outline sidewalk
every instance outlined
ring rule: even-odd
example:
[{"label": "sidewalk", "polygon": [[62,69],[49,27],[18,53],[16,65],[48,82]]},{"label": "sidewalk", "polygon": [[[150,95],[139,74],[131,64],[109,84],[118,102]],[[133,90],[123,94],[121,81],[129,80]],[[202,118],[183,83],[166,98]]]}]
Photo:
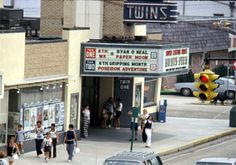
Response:
[{"label": "sidewalk", "polygon": [[[145,144],[141,140],[141,136],[140,132],[138,142],[134,142],[134,150],[151,150],[158,153],[162,155],[178,151],[186,148],[191,147],[197,144],[202,143],[213,140],[222,136],[236,132],[236,128],[232,128],[228,126],[230,121],[226,120],[204,119],[180,118],[168,117],[165,123],[155,123],[154,130],[152,137],[152,149],[145,149]],[[70,164],[89,165],[102,165],[102,162],[108,157],[112,155],[117,152],[125,150],[130,150],[130,144],[129,140],[130,134],[130,130],[127,128],[123,128],[119,130],[113,128],[109,129],[91,128],[89,131],[89,139],[82,139],[79,143],[79,147],[81,151],[79,154],[75,156],[73,160]],[[65,149],[65,145],[58,145],[58,157],[55,159],[50,159],[48,163],[45,163],[43,157],[40,158],[36,158],[36,153],[34,152],[27,153],[21,156],[19,160],[15,161],[14,165],[28,165],[49,164],[53,165],[60,164],[67,164],[67,154]]]}]

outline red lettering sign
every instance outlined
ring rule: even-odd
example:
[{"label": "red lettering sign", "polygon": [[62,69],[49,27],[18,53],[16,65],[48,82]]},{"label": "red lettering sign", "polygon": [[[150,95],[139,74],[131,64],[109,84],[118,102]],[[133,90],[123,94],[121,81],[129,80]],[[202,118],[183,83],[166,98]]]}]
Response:
[{"label": "red lettering sign", "polygon": [[187,49],[182,49],[182,53],[180,54],[187,54]]},{"label": "red lettering sign", "polygon": [[172,50],[167,50],[166,52],[166,56],[171,56],[172,54]]},{"label": "red lettering sign", "polygon": [[86,52],[85,57],[88,58],[96,58],[96,48],[86,48]]}]

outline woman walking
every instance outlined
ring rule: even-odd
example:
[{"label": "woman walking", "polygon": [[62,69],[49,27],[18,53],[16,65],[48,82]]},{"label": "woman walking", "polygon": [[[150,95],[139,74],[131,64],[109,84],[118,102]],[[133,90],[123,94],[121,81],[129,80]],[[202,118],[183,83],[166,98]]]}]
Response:
[{"label": "woman walking", "polygon": [[7,154],[9,161],[9,165],[13,165],[13,164],[15,157],[14,155],[17,154],[17,156],[21,154],[20,153],[17,143],[16,145],[16,139],[15,137],[11,137],[9,142],[7,146]]},{"label": "woman walking", "polygon": [[[52,140],[53,152],[53,158],[57,157],[56,156],[56,148],[58,140],[58,132],[56,128],[54,123],[52,124],[51,125],[51,131],[50,132]],[[51,152],[49,152],[49,158],[51,158]]]},{"label": "woman walking", "polygon": [[123,106],[123,105],[120,98],[117,98],[116,114],[115,117],[115,125],[116,129],[120,129],[120,118]]},{"label": "woman walking", "polygon": [[18,128],[16,132],[16,139],[19,150],[22,155],[24,152],[23,146],[24,140],[24,133],[26,132],[24,132],[22,124],[20,124],[19,123]]},{"label": "woman walking", "polygon": [[144,147],[150,148],[151,146],[151,138],[152,134],[153,122],[153,117],[150,115],[147,119],[145,125],[145,131],[147,138],[146,142],[146,146]]},{"label": "woman walking", "polygon": [[71,162],[73,157],[73,154],[75,143],[77,144],[77,137],[75,131],[73,129],[74,127],[71,123],[69,126],[69,129],[66,133],[65,139],[64,140],[67,145],[66,147],[68,155],[68,162]]},{"label": "woman walking", "polygon": [[83,111],[83,116],[84,114],[83,121],[83,137],[87,138],[88,136],[88,130],[90,122],[90,112],[89,105],[86,105],[84,110]]},{"label": "woman walking", "polygon": [[37,126],[36,124],[35,131],[37,136],[35,140],[36,148],[37,157],[43,153],[42,150],[42,143],[44,138],[43,133],[44,135],[44,129],[42,125],[42,122],[41,121],[37,121]]}]

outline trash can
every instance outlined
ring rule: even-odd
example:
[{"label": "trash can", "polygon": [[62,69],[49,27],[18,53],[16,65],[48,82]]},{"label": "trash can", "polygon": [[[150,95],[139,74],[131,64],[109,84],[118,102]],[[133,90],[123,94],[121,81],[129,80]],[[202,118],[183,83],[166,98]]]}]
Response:
[{"label": "trash can", "polygon": [[229,124],[230,127],[236,127],[236,106],[233,106],[230,111]]},{"label": "trash can", "polygon": [[164,100],[163,104],[162,102],[160,102],[158,115],[157,119],[159,119],[156,121],[161,122],[166,122],[166,114],[167,104],[167,100]]}]

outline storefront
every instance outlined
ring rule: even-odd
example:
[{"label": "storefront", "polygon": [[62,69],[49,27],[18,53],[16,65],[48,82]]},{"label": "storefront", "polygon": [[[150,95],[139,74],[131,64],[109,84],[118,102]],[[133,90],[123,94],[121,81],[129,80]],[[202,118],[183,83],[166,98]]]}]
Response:
[{"label": "storefront", "polygon": [[[189,62],[189,49],[187,44],[159,44],[149,41],[146,42],[129,41],[122,43],[112,43],[90,42],[83,44],[81,53],[82,57],[81,64],[81,76],[83,77],[82,90],[83,88],[82,97],[82,104],[91,104],[93,109],[92,116],[93,121],[100,121],[102,106],[108,97],[113,97],[115,101],[117,97],[122,99],[123,105],[123,110],[121,118],[121,125],[125,127],[129,126],[130,119],[127,113],[133,106],[138,104],[140,112],[144,108],[148,109],[148,112],[153,114],[157,112],[160,99],[160,92],[161,78],[165,76],[175,75],[187,73]],[[89,86],[87,82],[95,82]],[[93,124],[100,124],[98,122]]]},{"label": "storefront", "polygon": [[[18,124],[22,124],[25,132],[25,139],[26,143],[25,147],[25,151],[31,151],[34,145],[26,145],[33,143],[35,133],[34,129],[37,121],[41,121],[44,128],[45,128],[45,132],[48,132],[52,123],[56,123],[56,127],[61,135],[64,131],[64,121],[65,99],[64,100],[65,92],[65,84],[67,81],[67,76],[65,76],[52,81],[41,81],[37,80],[37,83],[29,82],[5,87],[4,99],[1,100],[2,104],[2,109],[8,109],[8,112],[6,112],[7,122],[2,122],[0,129],[2,133],[0,138],[2,145],[5,145],[7,140],[12,136],[14,136],[17,129]],[[2,115],[1,118],[2,121]]]}]

